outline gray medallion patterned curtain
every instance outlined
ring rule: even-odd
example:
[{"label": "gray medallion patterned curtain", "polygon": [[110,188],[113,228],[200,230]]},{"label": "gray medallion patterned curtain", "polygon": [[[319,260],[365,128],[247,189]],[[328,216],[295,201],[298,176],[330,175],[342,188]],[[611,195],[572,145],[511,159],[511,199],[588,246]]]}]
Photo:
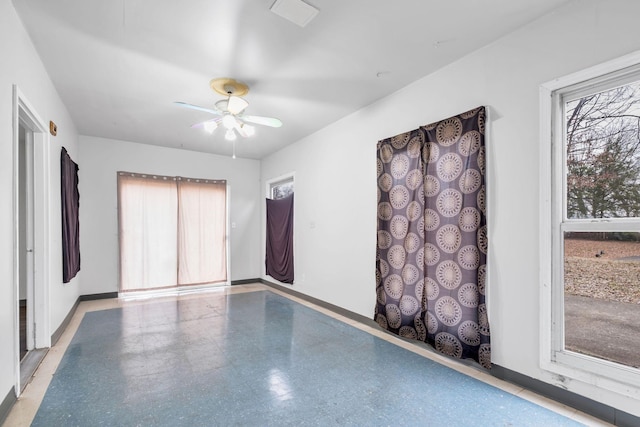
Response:
[{"label": "gray medallion patterned curtain", "polygon": [[480,107],[461,114],[379,142],[377,149],[378,199],[378,222],[376,267],[377,293],[375,319],[381,327],[406,338],[424,341],[443,353],[456,358],[471,358],[490,369],[490,337],[485,297],[485,279],[488,242],[485,212],[486,205],[485,180],[485,107]]}]

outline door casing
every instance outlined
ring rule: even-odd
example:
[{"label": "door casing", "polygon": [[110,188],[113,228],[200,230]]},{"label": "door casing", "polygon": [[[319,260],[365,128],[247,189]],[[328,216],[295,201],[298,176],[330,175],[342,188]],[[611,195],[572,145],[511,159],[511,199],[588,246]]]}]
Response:
[{"label": "door casing", "polygon": [[32,278],[32,285],[28,286],[27,293],[32,309],[28,324],[28,334],[31,338],[31,346],[28,339],[28,348],[47,348],[51,346],[49,291],[50,265],[50,157],[48,127],[18,87],[13,85],[13,212],[13,249],[14,329],[15,333],[14,346],[14,364],[15,394],[20,395],[19,320],[19,308],[20,256],[27,256],[20,253],[19,246],[19,177],[19,129],[21,125],[27,131],[29,143],[33,150],[26,150],[32,165],[31,171],[27,170],[28,175],[27,180],[32,179],[32,207],[33,211],[32,246],[28,259],[32,257],[32,273],[28,273]]}]

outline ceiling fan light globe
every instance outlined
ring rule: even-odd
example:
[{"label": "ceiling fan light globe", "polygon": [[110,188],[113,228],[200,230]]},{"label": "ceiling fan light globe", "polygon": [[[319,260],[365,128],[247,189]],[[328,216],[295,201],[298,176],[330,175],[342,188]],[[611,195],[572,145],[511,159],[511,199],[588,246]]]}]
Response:
[{"label": "ceiling fan light globe", "polygon": [[229,141],[233,141],[236,140],[237,137],[233,129],[229,129],[226,131],[225,138],[225,139]]},{"label": "ceiling fan light globe", "polygon": [[232,130],[237,124],[237,122],[234,116],[229,114],[226,114],[222,119],[222,123],[224,127],[228,130]]},{"label": "ceiling fan light globe", "polygon": [[207,133],[212,134],[213,132],[217,127],[218,126],[216,122],[214,121],[208,121],[204,123],[204,129]]},{"label": "ceiling fan light globe", "polygon": [[255,133],[255,127],[247,124],[243,124],[242,127],[247,136],[253,136]]}]

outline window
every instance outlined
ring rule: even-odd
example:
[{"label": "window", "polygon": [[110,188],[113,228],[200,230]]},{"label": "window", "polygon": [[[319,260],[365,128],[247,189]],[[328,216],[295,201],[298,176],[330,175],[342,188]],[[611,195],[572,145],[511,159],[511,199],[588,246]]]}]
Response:
[{"label": "window", "polygon": [[286,178],[269,184],[269,195],[271,199],[275,200],[285,198],[289,196],[294,193],[294,184],[293,175]]},{"label": "window", "polygon": [[294,202],[293,198],[294,190],[294,173],[290,173],[266,181],[265,230],[265,242],[266,246],[265,255],[265,273],[282,283],[294,284]]},{"label": "window", "polygon": [[[640,335],[636,333],[640,324],[640,297],[640,66],[619,66],[628,63],[629,57],[617,64],[610,64],[543,85],[541,92],[542,114],[548,114],[548,121],[543,117],[542,136],[549,148],[549,135],[552,141],[551,153],[542,157],[542,200],[543,210],[542,230],[551,229],[550,238],[541,235],[541,259],[543,266],[543,288],[543,341],[542,357],[544,368],[595,384],[601,376],[614,381],[606,382],[608,389],[629,393],[622,383],[640,385],[640,355],[634,349],[640,348]],[[550,261],[551,270],[544,272],[545,260]]]}]

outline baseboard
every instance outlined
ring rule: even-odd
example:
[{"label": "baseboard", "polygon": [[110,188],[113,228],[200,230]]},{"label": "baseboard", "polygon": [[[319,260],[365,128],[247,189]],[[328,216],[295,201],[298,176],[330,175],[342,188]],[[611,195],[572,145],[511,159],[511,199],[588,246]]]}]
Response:
[{"label": "baseboard", "polygon": [[61,324],[51,336],[51,346],[54,346],[60,338],[63,333],[70,322],[72,318],[75,313],[80,302],[85,301],[97,300],[101,299],[118,298],[118,292],[107,292],[109,293],[104,293],[83,295],[79,296],[67,315]]},{"label": "baseboard", "polygon": [[85,301],[98,300],[105,299],[118,298],[118,292],[108,292],[106,293],[90,294],[86,295],[82,295],[79,297],[79,301]]},{"label": "baseboard", "polygon": [[241,285],[255,283],[260,283],[262,282],[261,279],[255,278],[253,279],[249,279],[235,280],[230,282],[231,286],[237,285]]},{"label": "baseboard", "polygon": [[14,387],[11,387],[7,395],[0,404],[0,426],[4,423],[8,416],[13,406],[17,400],[15,392]]},{"label": "baseboard", "polygon": [[498,365],[492,365],[491,374],[496,377],[505,381],[516,384],[543,396],[551,399],[603,420],[614,425],[625,427],[640,426],[640,418],[604,404],[555,386],[511,370]]},{"label": "baseboard", "polygon": [[80,302],[80,297],[76,299],[74,304],[61,324],[51,336],[51,346],[53,347],[61,337],[72,318]]},{"label": "baseboard", "polygon": [[283,292],[302,299],[309,302],[332,311],[338,314],[369,326],[378,326],[378,324],[371,318],[359,314],[319,299],[310,296],[281,285],[260,278],[258,281],[268,286],[279,290]]}]

